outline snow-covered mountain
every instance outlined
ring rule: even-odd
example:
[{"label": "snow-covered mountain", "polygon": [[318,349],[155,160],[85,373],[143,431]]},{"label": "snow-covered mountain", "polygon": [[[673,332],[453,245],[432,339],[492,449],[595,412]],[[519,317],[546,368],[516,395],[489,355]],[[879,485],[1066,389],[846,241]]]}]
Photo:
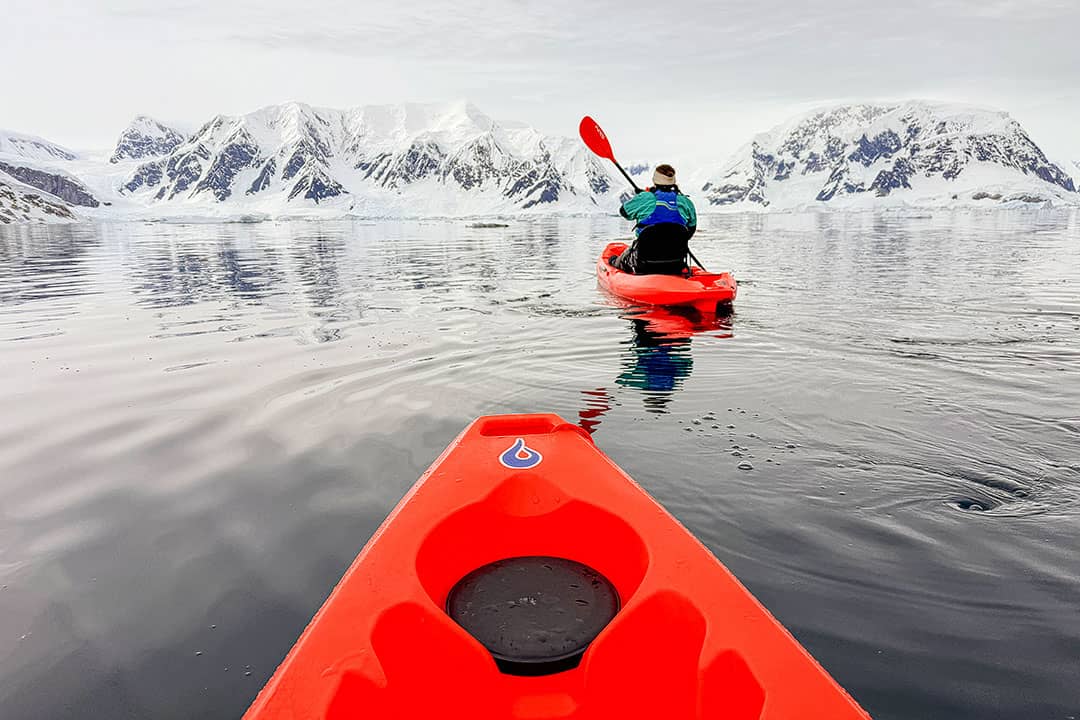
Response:
[{"label": "snow-covered mountain", "polygon": [[[627,188],[625,179],[608,163],[593,156],[578,139],[551,137],[520,123],[497,122],[469,103],[435,105],[406,104],[334,110],[293,103],[269,107],[241,116],[216,116],[190,135],[143,115],[133,119],[111,151],[78,153],[33,135],[0,131],[0,206],[5,222],[107,218],[111,219],[466,216],[529,213],[613,213]],[[755,138],[712,176],[688,165],[679,169],[682,187],[694,195],[700,211],[815,207],[1080,205],[1080,164],[1052,162],[1015,121],[1001,111],[911,100],[903,103],[845,105],[806,114]],[[651,165],[639,163],[628,168],[642,186],[651,183]]]},{"label": "snow-covered mountain", "polygon": [[[70,211],[70,206],[98,207],[100,203],[94,195],[70,169],[81,159],[78,153],[39,137],[8,131],[0,131],[0,180],[6,184],[5,197],[10,204],[16,195],[30,193],[49,205],[49,211],[44,214],[44,219],[61,217],[67,219],[74,217]],[[33,208],[39,207],[25,199],[19,201],[20,207]],[[65,213],[52,212],[53,206],[66,208]],[[34,213],[29,214],[34,219],[43,219]]]},{"label": "snow-covered mountain", "polygon": [[0,155],[42,161],[75,161],[79,156],[75,152],[57,144],[36,136],[4,130],[0,130]]},{"label": "snow-covered mountain", "polygon": [[77,219],[66,203],[10,178],[0,173],[0,224],[23,222],[43,222],[72,221]]},{"label": "snow-covered mountain", "polygon": [[296,213],[319,208],[376,216],[456,215],[513,212],[525,210],[592,211],[602,198],[614,197],[615,171],[598,160],[577,140],[548,137],[525,125],[496,122],[470,104],[369,106],[345,110],[318,108],[290,102],[241,116],[217,116],[162,158],[134,167],[120,187],[121,194],[146,206],[176,211]]},{"label": "snow-covered mountain", "polygon": [[178,131],[144,115],[136,117],[122,133],[110,159],[111,164],[131,159],[139,160],[158,157],[169,154],[185,141],[184,135]]},{"label": "snow-covered mountain", "polygon": [[91,191],[79,180],[70,173],[64,170],[30,161],[0,156],[0,178],[16,180],[25,185],[53,196],[70,205],[97,208],[100,204]]},{"label": "snow-covered mountain", "polygon": [[918,101],[898,103],[845,105],[809,113],[758,136],[738,152],[702,189],[709,206],[780,209],[829,204],[837,206],[1014,204],[1031,203],[1080,204],[1080,195],[1070,174],[1052,162],[1007,113],[982,108]]}]

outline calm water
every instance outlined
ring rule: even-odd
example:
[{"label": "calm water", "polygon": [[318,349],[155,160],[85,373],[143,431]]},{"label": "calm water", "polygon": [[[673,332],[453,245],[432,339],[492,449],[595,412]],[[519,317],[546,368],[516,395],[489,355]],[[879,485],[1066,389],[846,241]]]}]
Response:
[{"label": "calm water", "polygon": [[625,231],[614,218],[512,222],[508,228],[470,229],[466,223],[191,225],[118,225],[0,229],[0,706],[2,718],[233,718],[240,715],[381,519],[448,442],[475,416],[492,412],[554,411],[593,430],[596,442],[700,537],[876,718],[1080,718],[1080,219],[1073,214],[928,214],[927,216],[824,215],[708,218],[694,246],[706,265],[732,269],[742,283],[734,317],[723,324],[634,314],[598,292],[591,264],[602,243]]}]

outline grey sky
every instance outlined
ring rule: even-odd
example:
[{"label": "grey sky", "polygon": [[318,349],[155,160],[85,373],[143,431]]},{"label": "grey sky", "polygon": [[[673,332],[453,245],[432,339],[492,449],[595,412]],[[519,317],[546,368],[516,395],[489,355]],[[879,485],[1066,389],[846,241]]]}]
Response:
[{"label": "grey sky", "polygon": [[596,0],[321,1],[239,0],[120,0],[0,0],[5,29],[0,47],[0,67],[6,67],[0,97],[0,127],[34,133],[77,147],[107,147],[136,112],[195,127],[216,113],[237,114],[291,99],[334,108],[373,103],[469,99],[494,117],[526,121],[547,132],[572,136],[582,113],[599,118],[624,159],[720,159],[754,134],[810,107],[839,101],[923,98],[991,105],[1010,111],[1051,155],[1080,160],[1080,49],[1080,3],[1076,0],[832,0],[828,3],[781,0],[643,2]]}]

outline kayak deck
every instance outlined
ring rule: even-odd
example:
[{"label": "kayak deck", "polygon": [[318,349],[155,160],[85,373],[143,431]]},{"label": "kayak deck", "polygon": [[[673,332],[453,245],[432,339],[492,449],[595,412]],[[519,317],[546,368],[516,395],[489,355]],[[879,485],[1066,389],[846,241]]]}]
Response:
[{"label": "kayak deck", "polygon": [[[295,718],[402,718],[499,719],[724,718],[731,720],[864,719],[869,717],[717,559],[595,446],[586,432],[554,415],[485,416],[472,423],[435,461],[374,534],[245,715],[248,720]],[[572,669],[536,677],[504,674],[486,649],[443,610],[454,586],[476,569],[502,559],[532,556],[561,557],[595,570],[612,584],[622,605]]]},{"label": "kayak deck", "polygon": [[737,294],[737,284],[730,273],[709,273],[698,267],[693,267],[691,277],[652,274],[646,275],[636,275],[624,272],[610,265],[609,259],[620,254],[628,247],[626,243],[614,242],[606,246],[597,261],[596,268],[598,280],[604,288],[615,295],[648,305],[691,306],[702,312],[713,312],[730,306]]}]

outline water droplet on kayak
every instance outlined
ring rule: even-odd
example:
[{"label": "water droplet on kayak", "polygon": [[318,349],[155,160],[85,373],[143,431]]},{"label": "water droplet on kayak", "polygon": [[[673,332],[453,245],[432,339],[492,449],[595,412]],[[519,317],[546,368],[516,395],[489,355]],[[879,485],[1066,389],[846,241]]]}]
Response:
[{"label": "water droplet on kayak", "polygon": [[200,656],[203,654],[202,651],[195,651],[195,656]]}]

